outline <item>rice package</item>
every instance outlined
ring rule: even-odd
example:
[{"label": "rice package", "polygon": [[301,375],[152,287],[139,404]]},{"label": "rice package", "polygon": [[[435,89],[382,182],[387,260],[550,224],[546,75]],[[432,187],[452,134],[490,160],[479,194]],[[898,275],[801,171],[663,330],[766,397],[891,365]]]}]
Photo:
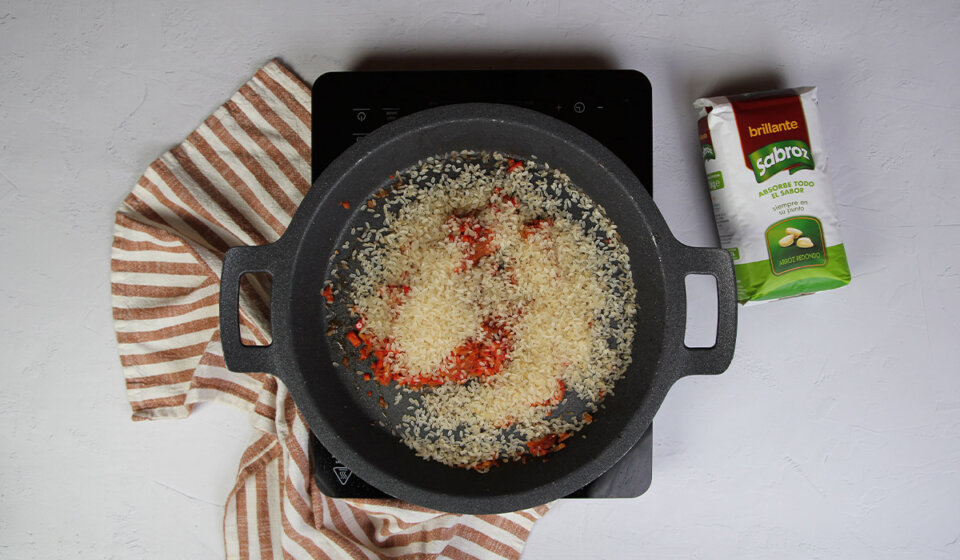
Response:
[{"label": "rice package", "polygon": [[761,302],[841,287],[849,283],[851,276],[839,228],[834,196],[827,173],[828,160],[823,141],[815,87],[801,88],[699,99],[693,104],[699,113],[699,138],[721,246],[730,252],[734,260],[739,302],[744,303]]}]

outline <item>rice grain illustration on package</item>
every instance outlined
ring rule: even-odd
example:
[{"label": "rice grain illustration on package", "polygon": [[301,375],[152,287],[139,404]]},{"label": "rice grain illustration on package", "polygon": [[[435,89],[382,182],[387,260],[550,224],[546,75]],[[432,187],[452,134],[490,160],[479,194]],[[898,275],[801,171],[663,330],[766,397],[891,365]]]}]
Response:
[{"label": "rice grain illustration on package", "polygon": [[826,172],[828,160],[823,142],[815,87],[802,88],[698,99],[694,104],[699,113],[699,137],[721,246],[729,251],[734,259],[739,302],[745,303],[766,301],[836,288],[848,284],[851,277],[840,233],[833,192]]}]

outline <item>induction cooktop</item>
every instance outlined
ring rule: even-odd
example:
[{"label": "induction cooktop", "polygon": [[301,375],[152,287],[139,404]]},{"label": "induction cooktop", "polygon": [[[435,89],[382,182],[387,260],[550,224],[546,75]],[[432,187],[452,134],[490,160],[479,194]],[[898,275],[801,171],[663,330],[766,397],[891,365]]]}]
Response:
[{"label": "induction cooktop", "polygon": [[[317,78],[312,89],[312,173],[314,182],[326,166],[352,144],[382,125],[419,110],[456,103],[481,102],[510,104],[538,111],[567,122],[597,139],[623,160],[652,196],[652,107],[650,83],[641,72],[630,70],[492,70],[488,71],[384,71],[327,73]],[[632,449],[616,464],[597,479],[567,497],[572,498],[634,498],[649,489],[652,477],[652,425]],[[345,498],[384,498],[388,496],[362,480],[345,465],[341,463],[314,438],[311,445],[317,484],[327,496]]]}]

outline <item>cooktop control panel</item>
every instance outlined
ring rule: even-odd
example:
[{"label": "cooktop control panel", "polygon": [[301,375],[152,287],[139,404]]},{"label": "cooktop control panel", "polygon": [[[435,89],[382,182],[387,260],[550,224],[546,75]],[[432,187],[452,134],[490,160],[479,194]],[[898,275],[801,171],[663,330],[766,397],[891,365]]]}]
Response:
[{"label": "cooktop control panel", "polygon": [[642,73],[631,70],[545,70],[541,71],[453,71],[335,72],[322,75],[313,86],[312,130],[314,182],[326,166],[351,144],[377,128],[400,117],[423,109],[457,103],[480,102],[509,104],[536,110],[564,121],[584,131],[603,143],[629,166],[650,192],[652,185],[652,108],[650,83]]}]

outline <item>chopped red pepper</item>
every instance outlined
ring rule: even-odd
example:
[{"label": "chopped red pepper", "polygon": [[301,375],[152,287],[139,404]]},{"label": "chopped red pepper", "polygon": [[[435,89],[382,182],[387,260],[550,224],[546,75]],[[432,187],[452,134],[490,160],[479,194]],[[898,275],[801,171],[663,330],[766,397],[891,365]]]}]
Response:
[{"label": "chopped red pepper", "polygon": [[347,339],[354,347],[358,347],[362,345],[362,342],[355,331],[351,331],[346,334]]},{"label": "chopped red pepper", "polygon": [[531,454],[535,456],[542,456],[553,451],[557,443],[557,435],[553,434],[549,434],[544,437],[527,442],[527,446]]},{"label": "chopped red pepper", "polygon": [[538,232],[554,226],[554,222],[552,218],[548,218],[546,219],[536,219],[529,222],[525,223],[521,232],[521,238],[526,239]]},{"label": "chopped red pepper", "polygon": [[396,305],[401,304],[400,296],[409,294],[411,290],[410,286],[402,285],[388,285],[381,288],[380,294],[382,298],[387,299],[389,304]]},{"label": "chopped red pepper", "polygon": [[395,366],[400,351],[395,349],[391,340],[379,341],[371,340],[370,345],[374,347],[373,354],[377,361],[372,366],[374,373],[381,384],[388,385],[391,381],[415,388],[426,386],[438,386],[448,382],[462,384],[475,377],[489,377],[500,373],[506,364],[511,347],[512,332],[504,326],[488,321],[483,324],[483,335],[478,339],[470,339],[454,349],[441,366],[432,372],[413,374]]},{"label": "chopped red pepper", "polygon": [[345,209],[349,209],[350,207],[350,203],[347,201],[341,201],[339,204]]},{"label": "chopped red pepper", "polygon": [[506,171],[508,173],[512,172],[517,169],[523,167],[523,161],[515,161],[512,159],[508,159],[508,167]]},{"label": "chopped red pepper", "polygon": [[496,252],[497,248],[494,244],[494,231],[483,226],[474,214],[469,214],[461,217],[454,215],[449,218],[445,224],[448,240],[463,243],[465,256],[463,262],[457,267],[456,272],[462,272],[477,264],[481,259]]},{"label": "chopped red pepper", "polygon": [[475,470],[478,472],[483,473],[488,472],[491,468],[500,465],[498,458],[494,457],[494,458],[473,464],[467,465],[461,465],[462,468]]},{"label": "chopped red pepper", "polygon": [[323,296],[329,304],[333,304],[334,298],[332,291],[332,286],[328,285],[323,289],[322,294]]},{"label": "chopped red pepper", "polygon": [[549,399],[539,402],[532,403],[531,406],[553,406],[558,404],[562,401],[566,391],[566,387],[564,381],[557,379],[557,388]]}]

